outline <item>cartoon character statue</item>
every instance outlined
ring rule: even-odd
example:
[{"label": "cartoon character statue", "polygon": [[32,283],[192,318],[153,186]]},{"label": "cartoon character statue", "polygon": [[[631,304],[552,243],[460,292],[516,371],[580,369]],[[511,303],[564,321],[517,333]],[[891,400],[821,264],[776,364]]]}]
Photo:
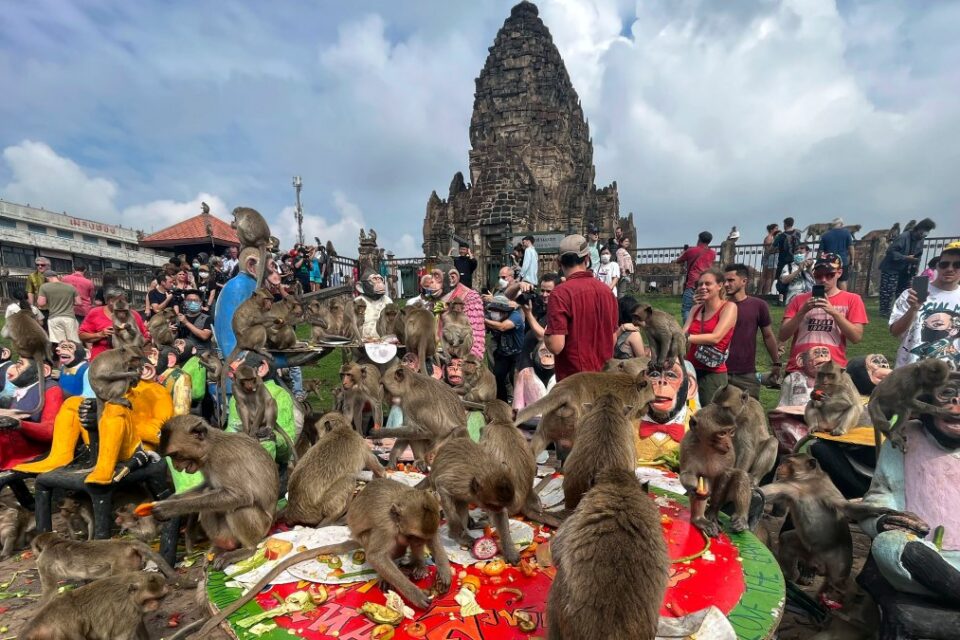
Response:
[{"label": "cartoon character statue", "polygon": [[637,465],[661,465],[677,459],[680,443],[688,427],[689,417],[698,410],[696,373],[689,361],[681,363],[674,361],[671,365],[662,367],[651,365],[646,374],[647,379],[655,395],[654,401],[650,403],[647,413],[641,417],[637,426]]}]

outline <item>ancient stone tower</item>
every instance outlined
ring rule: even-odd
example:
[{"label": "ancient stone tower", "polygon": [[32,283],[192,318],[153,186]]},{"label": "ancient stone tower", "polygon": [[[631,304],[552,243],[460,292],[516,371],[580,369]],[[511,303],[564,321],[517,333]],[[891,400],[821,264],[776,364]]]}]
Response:
[{"label": "ancient stone tower", "polygon": [[490,267],[497,267],[511,247],[511,237],[531,232],[584,233],[590,223],[601,229],[601,238],[612,237],[615,226],[623,226],[625,234],[635,239],[632,216],[621,220],[616,182],[599,190],[595,185],[592,142],[580,103],[559,53],[534,4],[524,1],[514,7],[498,34],[476,83],[475,102],[470,126],[469,185],[460,171],[453,176],[446,201],[434,191],[428,200],[423,232],[425,256],[445,255],[449,249],[451,233],[470,242],[481,264],[474,285],[486,283]]}]

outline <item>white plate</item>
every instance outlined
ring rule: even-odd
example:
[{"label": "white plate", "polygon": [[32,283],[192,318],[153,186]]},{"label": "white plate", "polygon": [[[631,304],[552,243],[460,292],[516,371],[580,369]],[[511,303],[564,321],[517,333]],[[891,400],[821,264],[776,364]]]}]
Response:
[{"label": "white plate", "polygon": [[[386,471],[386,478],[414,487],[426,476],[417,472],[391,471]],[[357,477],[364,482],[370,482],[373,478],[373,474],[368,470],[362,470]]]},{"label": "white plate", "polygon": [[[349,528],[342,526],[333,526],[319,529],[300,527],[287,531],[278,533],[270,537],[290,541],[294,546],[293,550],[288,555],[298,553],[301,546],[310,549],[332,544],[343,542],[350,538]],[[256,583],[287,556],[282,558],[267,562],[255,569],[234,578],[231,574],[241,569],[236,565],[229,565],[225,571],[229,579],[247,586],[251,586]],[[288,570],[283,572],[273,579],[269,584],[287,584],[300,580]]]},{"label": "white plate", "polygon": [[[471,549],[462,549],[458,543],[449,537],[449,528],[445,522],[440,529],[441,542],[451,562],[463,565],[472,565],[480,561],[472,555]],[[515,545],[518,550],[528,546],[534,539],[534,528],[525,522],[511,519],[510,524],[511,536]],[[483,536],[483,530],[468,530],[468,534],[475,539]],[[479,518],[485,514],[480,510],[472,510],[471,515]],[[496,557],[503,558],[499,553]]]}]

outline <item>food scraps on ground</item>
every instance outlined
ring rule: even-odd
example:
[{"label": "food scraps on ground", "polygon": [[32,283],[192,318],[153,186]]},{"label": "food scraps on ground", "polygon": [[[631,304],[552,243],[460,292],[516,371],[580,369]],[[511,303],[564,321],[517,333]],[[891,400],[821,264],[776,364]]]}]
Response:
[{"label": "food scraps on ground", "polygon": [[481,570],[485,575],[492,576],[497,576],[504,572],[507,566],[503,560],[496,559],[489,562],[484,565]]},{"label": "food scraps on ground", "polygon": [[520,610],[516,610],[514,615],[517,620],[519,629],[527,633],[534,631],[537,627],[537,622],[534,616],[528,612]]},{"label": "food scraps on ground", "polygon": [[396,626],[403,620],[403,614],[392,609],[386,606],[370,602],[366,602],[361,606],[360,610],[367,618],[376,623],[381,624],[388,624]]},{"label": "food scraps on ground", "polygon": [[266,540],[264,556],[268,561],[277,560],[283,557],[292,551],[294,543],[277,538],[271,537]]},{"label": "food scraps on ground", "polygon": [[395,631],[393,626],[389,624],[380,624],[372,629],[370,635],[371,640],[390,640],[394,637]]},{"label": "food scraps on ground", "polygon": [[495,557],[498,550],[498,546],[496,541],[491,537],[485,535],[475,540],[471,553],[479,560],[487,560]]},{"label": "food scraps on ground", "polygon": [[416,622],[407,626],[404,630],[409,637],[418,638],[425,638],[427,630],[425,625],[420,622]]},{"label": "food scraps on ground", "polygon": [[475,592],[479,590],[481,584],[480,579],[476,576],[472,575],[468,575],[462,579],[462,586],[472,590]]},{"label": "food scraps on ground", "polygon": [[311,601],[315,605],[322,605],[328,600],[329,595],[325,587],[321,584],[311,583],[307,589],[307,593]]},{"label": "food scraps on ground", "polygon": [[476,593],[463,585],[458,593],[454,596],[454,600],[460,605],[460,616],[463,618],[482,614],[484,611],[477,602],[476,597]]}]

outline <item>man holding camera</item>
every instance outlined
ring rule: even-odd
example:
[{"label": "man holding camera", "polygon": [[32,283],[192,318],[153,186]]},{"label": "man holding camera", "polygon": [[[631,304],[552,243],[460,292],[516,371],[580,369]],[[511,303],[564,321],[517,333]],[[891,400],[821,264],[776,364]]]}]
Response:
[{"label": "man holding camera", "polygon": [[787,371],[792,372],[801,369],[799,354],[815,346],[825,346],[830,352],[831,359],[841,367],[847,365],[846,342],[859,343],[863,336],[864,326],[868,321],[864,303],[859,295],[839,289],[838,281],[842,272],[842,262],[836,254],[823,254],[816,260],[813,270],[815,284],[811,293],[797,294],[787,306],[778,337],[781,342],[793,338]]}]

